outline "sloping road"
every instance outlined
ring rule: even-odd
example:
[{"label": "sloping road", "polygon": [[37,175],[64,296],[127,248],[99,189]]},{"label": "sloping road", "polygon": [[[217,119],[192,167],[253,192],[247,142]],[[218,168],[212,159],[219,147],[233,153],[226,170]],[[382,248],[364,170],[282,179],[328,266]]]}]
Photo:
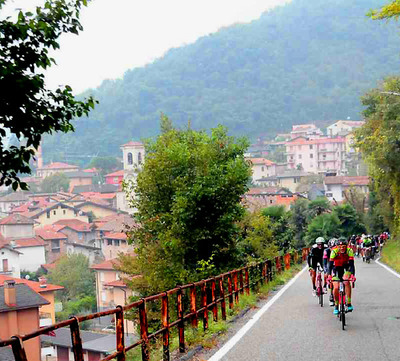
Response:
[{"label": "sloping road", "polygon": [[333,309],[328,304],[328,296],[324,298],[325,303],[322,309],[318,304],[317,298],[312,297],[311,290],[311,283],[307,272],[303,272],[300,276],[242,337],[225,353],[222,348],[209,359],[213,361],[224,360],[228,361],[251,360],[291,360],[296,361],[309,360],[360,360],[365,361],[372,360],[376,361],[385,360],[395,361],[400,360],[400,279],[373,261],[369,265],[357,259],[356,264],[356,274],[357,280],[352,299],[355,310],[347,314],[346,320],[347,326],[344,332],[337,318],[332,313]]}]

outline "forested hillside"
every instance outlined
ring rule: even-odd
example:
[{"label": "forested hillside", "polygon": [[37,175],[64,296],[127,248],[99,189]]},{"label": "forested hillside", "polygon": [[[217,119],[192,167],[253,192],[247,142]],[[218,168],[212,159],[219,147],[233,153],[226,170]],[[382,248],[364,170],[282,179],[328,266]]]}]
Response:
[{"label": "forested hillside", "polygon": [[[397,73],[399,68],[400,39],[397,25],[373,21],[365,16],[369,9],[383,6],[383,0],[294,0],[289,4],[264,14],[261,18],[249,24],[240,24],[222,29],[218,32],[202,38],[193,44],[171,50],[155,62],[144,67],[128,70],[121,80],[106,80],[98,89],[89,91],[101,102],[89,116],[76,121],[76,133],[53,136],[45,138],[44,151],[46,159],[73,160],[64,154],[77,154],[120,155],[119,145],[132,139],[138,140],[158,133],[160,112],[164,112],[177,124],[186,125],[189,119],[195,129],[214,127],[220,123],[228,126],[231,134],[246,135],[254,139],[258,134],[269,135],[288,130],[290,125],[306,122],[314,122],[323,126],[334,120],[348,118],[359,119],[361,108],[359,97],[386,75]],[[134,43],[125,45],[136,47]]]}]

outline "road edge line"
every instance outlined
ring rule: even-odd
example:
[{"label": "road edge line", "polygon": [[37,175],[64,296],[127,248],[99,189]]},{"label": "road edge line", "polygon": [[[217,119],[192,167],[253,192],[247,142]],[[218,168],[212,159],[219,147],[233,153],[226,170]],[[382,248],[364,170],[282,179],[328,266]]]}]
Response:
[{"label": "road edge line", "polygon": [[239,330],[233,337],[229,339],[227,343],[212,356],[207,361],[218,361],[228,353],[235,345],[251,328],[261,317],[284,293],[304,272],[309,267],[306,266],[294,277],[275,295]]},{"label": "road edge line", "polygon": [[381,257],[379,257],[375,262],[377,263],[391,273],[397,277],[400,278],[400,274],[395,271],[388,266],[380,262],[379,261]]}]

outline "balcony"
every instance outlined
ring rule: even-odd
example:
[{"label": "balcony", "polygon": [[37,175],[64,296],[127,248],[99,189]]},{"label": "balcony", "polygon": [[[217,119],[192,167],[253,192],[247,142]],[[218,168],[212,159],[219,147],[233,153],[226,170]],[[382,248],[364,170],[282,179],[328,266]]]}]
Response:
[{"label": "balcony", "polygon": [[337,150],[320,149],[317,151],[320,153],[335,153]]},{"label": "balcony", "polygon": [[40,327],[44,327],[53,324],[52,318],[50,313],[41,312],[39,315],[39,323]]}]

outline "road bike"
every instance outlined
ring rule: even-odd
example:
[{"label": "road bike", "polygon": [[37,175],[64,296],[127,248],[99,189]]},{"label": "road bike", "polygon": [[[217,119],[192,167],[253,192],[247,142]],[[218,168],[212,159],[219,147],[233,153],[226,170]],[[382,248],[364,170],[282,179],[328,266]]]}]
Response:
[{"label": "road bike", "polygon": [[317,269],[316,284],[316,295],[317,295],[320,306],[323,307],[323,299],[324,291],[322,283],[322,274],[323,270],[319,264],[318,265]]},{"label": "road bike", "polygon": [[[339,312],[337,316],[342,326],[342,330],[345,330],[346,322],[346,313],[348,313],[348,311],[346,303],[346,293],[345,288],[344,281],[345,280],[342,279],[338,280],[332,280],[332,282],[339,282]],[[353,280],[349,280],[347,281],[351,282],[352,288],[356,287],[355,286],[355,281]]]}]

